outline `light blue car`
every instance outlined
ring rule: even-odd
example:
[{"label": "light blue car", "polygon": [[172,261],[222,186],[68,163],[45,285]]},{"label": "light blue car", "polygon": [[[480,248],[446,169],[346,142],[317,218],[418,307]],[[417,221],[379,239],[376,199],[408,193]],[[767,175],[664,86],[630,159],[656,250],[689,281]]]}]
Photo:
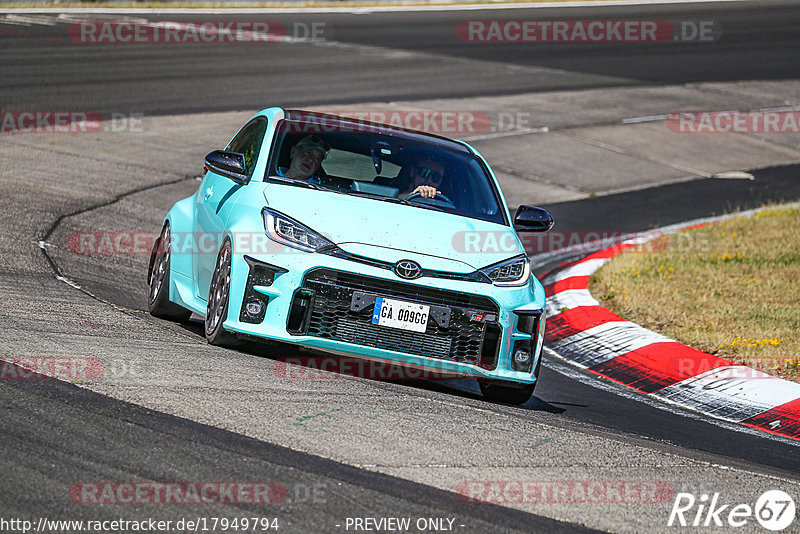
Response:
[{"label": "light blue car", "polygon": [[516,231],[547,231],[554,225],[551,215],[543,209],[520,205],[513,220],[492,171],[477,151],[465,143],[402,128],[310,112],[269,108],[258,113],[239,131],[224,151],[214,151],[205,157],[205,173],[197,193],[176,203],[167,215],[151,257],[148,276],[150,312],[156,316],[184,321],[193,312],[205,318],[205,334],[211,344],[233,346],[240,338],[287,342],[339,355],[353,356],[408,368],[476,378],[486,399],[520,405],[531,397],[539,374],[545,319],[544,288],[530,272],[530,264]]}]

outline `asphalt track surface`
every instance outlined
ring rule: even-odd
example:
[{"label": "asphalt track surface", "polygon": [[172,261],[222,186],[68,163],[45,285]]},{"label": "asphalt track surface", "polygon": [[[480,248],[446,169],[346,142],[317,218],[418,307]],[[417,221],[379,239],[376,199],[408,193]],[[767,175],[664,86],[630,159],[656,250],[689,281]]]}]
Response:
[{"label": "asphalt track surface", "polygon": [[[770,4],[738,3],[713,5],[610,8],[602,16],[719,21],[724,32],[722,46],[706,49],[694,43],[635,49],[621,45],[543,46],[532,49],[492,44],[460,44],[451,32],[455,22],[474,16],[457,13],[274,16],[275,20],[325,21],[334,40],[347,46],[317,47],[315,55],[280,45],[257,53],[245,46],[85,47],[45,41],[65,38],[51,26],[18,27],[0,38],[2,72],[13,73],[0,83],[2,109],[91,109],[103,112],[130,110],[147,114],[176,114],[195,111],[252,109],[268,104],[305,105],[399,99],[510,94],[514,92],[750,79],[780,80],[796,77],[796,51],[800,46],[800,9],[784,2]],[[282,479],[293,487],[336,486],[324,502],[293,501],[279,512],[299,531],[332,531],[331,522],[348,515],[451,516],[464,520],[466,531],[579,531],[576,525],[496,506],[460,506],[454,494],[398,478],[364,470],[105,397],[69,384],[50,381],[0,381],[3,478],[0,505],[4,516],[57,514],[65,508],[62,496],[73,480],[185,479],[216,480]],[[800,462],[796,446],[750,433],[744,434],[678,410],[670,411],[619,395],[612,385],[600,388],[574,379],[559,361],[547,359],[534,400],[524,409],[482,403],[475,393],[455,391],[435,383],[402,384],[410,397],[437,397],[443,394],[497,414],[546,421],[556,427],[580,430],[703,460],[796,480]],[[800,199],[795,167],[757,171],[757,181],[706,179],[549,206],[563,230],[641,230],[774,201]],[[134,291],[91,284],[92,276],[83,281],[100,299],[137,310],[143,308]],[[106,509],[70,507],[71,518],[142,517],[142,511],[123,507]],[[506,10],[481,14],[482,18],[565,18],[564,12]],[[428,61],[369,55],[375,46],[429,53]],[[190,194],[197,184],[189,180],[177,184],[177,192]],[[174,515],[205,515],[203,509],[185,508]],[[584,8],[575,18],[598,16],[599,11]],[[199,329],[189,324],[187,334],[199,338]],[[246,508],[216,512],[240,515]],[[33,236],[25,236],[19,246],[29,246]],[[179,197],[159,200],[167,205]],[[17,280],[9,271],[7,284]]]},{"label": "asphalt track surface", "polygon": [[[56,504],[78,474],[81,480],[95,480],[99,473],[114,473],[128,480],[171,480],[182,475],[195,480],[252,480],[253,475],[262,480],[282,480],[286,490],[286,501],[280,515],[290,518],[287,526],[294,532],[329,531],[334,524],[341,523],[343,510],[353,510],[353,502],[369,503],[370,510],[386,510],[398,517],[457,517],[463,532],[488,532],[497,529],[510,532],[528,532],[532,525],[541,532],[592,532],[588,529],[488,504],[464,506],[450,493],[393,477],[373,473],[249,438],[209,426],[146,410],[138,406],[109,399],[62,382],[46,381],[17,381],[0,391],[5,414],[2,421],[6,486],[3,507],[3,516],[23,516],[35,505],[35,513],[53,517],[59,513]],[[112,520],[121,518],[142,519],[140,510],[125,510],[125,506],[105,506],[99,515],[95,508],[71,514],[72,519]],[[221,516],[238,517],[266,516],[257,505],[233,504],[214,511]],[[182,508],[159,519],[177,521],[182,517],[208,517],[207,506]],[[35,484],[18,480],[14,471],[34,470]],[[33,420],[28,409],[36,405],[41,412]],[[33,446],[39,450],[33,463],[30,451]],[[322,500],[315,488],[326,488]],[[17,482],[12,493],[9,482]],[[102,449],[94,441],[102,439]]]},{"label": "asphalt track surface", "polygon": [[[0,105],[5,109],[40,109],[42,105],[107,112],[134,112],[157,114],[264,108],[265,104],[288,106],[426,98],[483,96],[535,91],[737,80],[778,80],[796,77],[796,49],[800,36],[800,14],[794,2],[777,1],[766,10],[760,1],[690,5],[634,6],[556,10],[546,9],[347,14],[192,15],[191,21],[267,20],[281,22],[292,35],[294,24],[321,24],[325,40],[337,44],[317,46],[311,56],[306,49],[279,43],[203,45],[149,44],[72,45],[62,26],[7,26],[0,44],[0,68],[6,75],[0,87]],[[475,19],[591,19],[595,17],[674,21],[711,21],[723,32],[712,48],[707,42],[667,43],[551,43],[493,43],[460,41],[454,30],[460,21]],[[145,14],[147,20],[175,20],[176,16]],[[374,47],[392,49],[395,55],[374,54]]]}]

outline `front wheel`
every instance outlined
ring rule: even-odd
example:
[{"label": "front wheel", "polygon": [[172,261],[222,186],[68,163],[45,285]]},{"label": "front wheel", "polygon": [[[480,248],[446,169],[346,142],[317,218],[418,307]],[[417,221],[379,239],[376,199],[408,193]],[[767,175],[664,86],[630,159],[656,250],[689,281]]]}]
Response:
[{"label": "front wheel", "polygon": [[230,241],[226,239],[219,253],[215,270],[213,274],[210,286],[205,319],[205,334],[209,344],[220,346],[233,346],[237,344],[237,339],[235,335],[224,330],[223,324],[227,317],[230,293],[231,270],[232,260],[232,249]]},{"label": "front wheel", "polygon": [[169,300],[170,267],[171,259],[170,225],[165,224],[159,237],[155,242],[151,254],[148,273],[148,309],[153,316],[181,321],[189,320],[191,312]]},{"label": "front wheel", "polygon": [[479,385],[484,398],[492,402],[496,402],[519,405],[523,404],[530,399],[534,392],[536,384],[512,385],[503,385],[506,384],[514,384],[514,383],[498,381],[480,380]]}]

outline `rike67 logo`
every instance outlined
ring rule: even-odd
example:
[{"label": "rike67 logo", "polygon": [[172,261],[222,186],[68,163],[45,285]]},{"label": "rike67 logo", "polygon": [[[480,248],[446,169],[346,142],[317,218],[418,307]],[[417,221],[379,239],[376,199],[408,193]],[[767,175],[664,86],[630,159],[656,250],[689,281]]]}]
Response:
[{"label": "rike67 logo", "polygon": [[691,493],[677,493],[668,521],[668,526],[693,527],[741,527],[751,524],[754,519],[764,528],[776,532],[784,530],[794,522],[796,511],[795,502],[789,494],[780,490],[769,490],[762,494],[755,502],[754,506],[748,503],[724,503],[719,493],[703,494],[698,497]]}]

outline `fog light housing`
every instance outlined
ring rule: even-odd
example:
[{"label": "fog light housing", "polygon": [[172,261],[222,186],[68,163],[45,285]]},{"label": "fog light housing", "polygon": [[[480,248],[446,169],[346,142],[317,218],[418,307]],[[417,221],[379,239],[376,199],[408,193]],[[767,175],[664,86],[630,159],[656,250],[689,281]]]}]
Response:
[{"label": "fog light housing", "polygon": [[514,356],[514,360],[517,365],[522,366],[527,366],[530,362],[531,355],[529,351],[521,349],[515,352]]},{"label": "fog light housing", "polygon": [[541,333],[544,326],[544,310],[514,311],[518,318],[517,325],[517,330],[521,333],[531,335],[530,339],[515,341],[511,355],[511,366],[515,371],[528,372],[532,371],[534,361],[540,353],[541,347]]},{"label": "fog light housing", "polygon": [[263,310],[263,303],[259,300],[254,299],[247,302],[245,309],[247,314],[252,317],[256,317],[260,316]]},{"label": "fog light housing", "polygon": [[280,274],[288,272],[288,269],[266,263],[246,255],[242,258],[246,261],[249,267],[249,271],[240,311],[239,320],[244,323],[259,324],[263,322],[269,302],[269,298],[261,292],[254,289],[260,286],[268,287],[272,285],[276,277]]},{"label": "fog light housing", "polygon": [[534,356],[531,345],[531,340],[521,340],[514,343],[511,355],[511,366],[513,370],[526,373],[531,371],[534,358]]},{"label": "fog light housing", "polygon": [[[267,304],[265,301],[257,297],[251,296],[244,303],[240,315],[240,321],[253,324],[259,324],[264,320]],[[250,291],[251,295],[256,292]]]}]

